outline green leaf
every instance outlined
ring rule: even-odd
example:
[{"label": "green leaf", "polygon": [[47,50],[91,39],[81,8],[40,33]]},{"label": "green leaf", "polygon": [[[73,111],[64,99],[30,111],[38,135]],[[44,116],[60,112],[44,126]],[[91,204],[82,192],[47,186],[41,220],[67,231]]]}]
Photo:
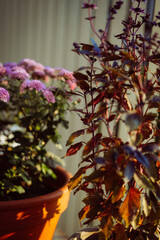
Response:
[{"label": "green leaf", "polygon": [[42,171],[44,175],[48,175],[52,177],[54,179],[58,178],[57,177],[56,175],[51,168],[46,165],[47,164],[42,163],[42,167],[41,165],[42,169]]},{"label": "green leaf", "polygon": [[26,193],[25,192],[25,191],[23,187],[22,186],[18,186],[14,185],[14,187],[17,193],[18,192],[20,194]]}]

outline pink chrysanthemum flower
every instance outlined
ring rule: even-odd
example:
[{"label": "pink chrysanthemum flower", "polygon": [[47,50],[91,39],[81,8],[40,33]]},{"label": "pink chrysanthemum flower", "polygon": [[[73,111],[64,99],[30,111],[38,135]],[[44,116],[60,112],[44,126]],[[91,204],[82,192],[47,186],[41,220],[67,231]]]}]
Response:
[{"label": "pink chrysanthemum flower", "polygon": [[10,76],[12,72],[12,71],[11,67],[7,66],[4,67],[6,72],[6,76],[10,77]]},{"label": "pink chrysanthemum flower", "polygon": [[28,86],[31,81],[32,80],[27,79],[24,81],[23,82],[20,87],[20,91],[22,94],[27,87],[28,89]]},{"label": "pink chrysanthemum flower", "polygon": [[44,79],[45,77],[45,72],[42,70],[34,70],[32,73],[32,77],[33,79],[37,78]]},{"label": "pink chrysanthemum flower", "polygon": [[3,77],[4,76],[6,72],[5,68],[1,65],[0,66],[0,77]]},{"label": "pink chrysanthemum flower", "polygon": [[19,63],[18,65],[24,68],[28,71],[35,68],[36,62],[37,61],[27,58],[26,59],[22,59]]},{"label": "pink chrysanthemum flower", "polygon": [[8,92],[5,88],[0,87],[0,100],[4,102],[8,102],[10,98],[10,96]]},{"label": "pink chrysanthemum flower", "polygon": [[27,79],[21,84],[20,88],[20,92],[23,93],[26,88],[28,88],[32,90],[32,89],[36,89],[38,91],[44,90],[46,88],[45,84],[44,84],[39,80],[31,80]]},{"label": "pink chrysanthemum flower", "polygon": [[27,58],[22,60],[21,60],[18,65],[21,66],[27,70],[25,71],[36,70],[43,70],[44,68],[44,66],[40,63],[39,63],[34,60]]},{"label": "pink chrysanthemum flower", "polygon": [[24,68],[17,66],[16,66],[11,69],[12,71],[10,73],[10,77],[14,79],[24,80],[28,78],[30,78],[30,76],[26,71]]},{"label": "pink chrysanthemum flower", "polygon": [[71,80],[67,80],[67,82],[71,90],[74,90],[76,88],[77,84],[76,83],[76,79],[75,81]]},{"label": "pink chrysanthemum flower", "polygon": [[3,64],[4,67],[8,67],[12,68],[18,65],[17,64],[16,62],[8,62]]},{"label": "pink chrysanthemum flower", "polygon": [[54,74],[54,68],[48,67],[49,66],[45,66],[44,71],[48,76],[52,77],[56,76]]},{"label": "pink chrysanthemum flower", "polygon": [[74,90],[77,84],[76,85],[76,80],[73,75],[73,72],[63,69],[63,70],[59,72],[59,76],[64,77],[69,85],[70,89],[73,90]]},{"label": "pink chrysanthemum flower", "polygon": [[43,90],[42,91],[43,94],[46,99],[47,99],[48,103],[55,103],[55,98],[52,92],[48,87],[47,89]]}]

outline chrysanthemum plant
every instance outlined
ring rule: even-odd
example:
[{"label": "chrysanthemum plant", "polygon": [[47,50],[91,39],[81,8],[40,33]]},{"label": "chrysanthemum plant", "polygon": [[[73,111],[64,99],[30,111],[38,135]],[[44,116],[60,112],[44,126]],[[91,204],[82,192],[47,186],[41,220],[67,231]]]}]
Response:
[{"label": "chrysanthemum plant", "polygon": [[[160,199],[160,180],[159,143],[160,131],[158,127],[159,123],[158,115],[160,104],[160,82],[159,84],[160,74],[159,66],[160,60],[160,40],[157,33],[160,26],[160,11],[152,22],[149,15],[141,7],[145,1],[141,0],[132,1],[132,7],[129,16],[127,20],[122,21],[123,31],[115,37],[121,45],[114,44],[108,40],[110,22],[115,18],[123,2],[119,0],[111,7],[105,30],[96,31],[94,24],[94,18],[91,11],[97,7],[89,1],[83,4],[83,8],[88,9],[89,17],[86,19],[90,21],[91,27],[96,36],[92,39],[92,44],[74,43],[74,51],[80,56],[84,57],[88,63],[86,67],[82,67],[73,73],[80,90],[76,93],[81,99],[83,108],[75,110],[80,117],[84,127],[74,132],[69,138],[67,142],[68,148],[66,156],[76,154],[80,149],[82,152],[82,156],[77,173],[74,175],[69,184],[69,188],[75,192],[83,191],[87,194],[83,200],[84,206],[79,213],[79,218],[82,224],[87,225],[98,221],[99,225],[99,229],[85,229],[74,235],[69,239],[77,239],[94,239],[107,239],[111,240],[124,239],[159,239]],[[150,35],[144,32],[145,26],[152,31]]]},{"label": "chrysanthemum plant", "polygon": [[53,167],[55,167],[55,155],[47,152],[46,147],[47,143],[51,140],[54,144],[58,144],[61,136],[58,129],[59,124],[68,129],[68,122],[66,117],[66,113],[70,105],[72,104],[71,99],[66,92],[70,89],[73,90],[76,86],[76,81],[71,72],[64,69],[45,66],[30,59],[24,59],[17,63],[11,62],[0,65],[0,167],[0,201],[17,199],[31,197],[47,193],[52,188],[48,188],[46,183],[47,179],[52,178],[56,179]]}]

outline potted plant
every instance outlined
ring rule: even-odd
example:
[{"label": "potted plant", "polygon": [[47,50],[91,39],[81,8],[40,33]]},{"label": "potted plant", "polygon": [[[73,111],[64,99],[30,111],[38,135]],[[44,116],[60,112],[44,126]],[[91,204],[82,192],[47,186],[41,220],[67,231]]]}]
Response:
[{"label": "potted plant", "polygon": [[59,158],[52,153],[48,153],[46,149],[47,142],[51,141],[55,144],[58,144],[60,140],[60,134],[58,128],[60,125],[68,129],[68,122],[66,119],[66,112],[73,102],[66,92],[68,88],[72,90],[76,87],[76,81],[71,72],[61,68],[52,68],[41,64],[31,59],[24,59],[17,63],[11,62],[0,65],[0,166],[1,164],[0,173],[0,239],[52,239],[54,231],[61,213],[66,209],[69,197],[69,192],[67,186],[70,176],[71,175],[56,163],[61,163]]},{"label": "potted plant", "polygon": [[[110,9],[110,13],[104,30],[95,31],[92,11],[98,7],[90,1],[83,3],[83,8],[88,9],[90,25],[94,33],[98,40],[91,39],[92,44],[79,43],[74,43],[74,51],[79,55],[84,57],[88,63],[87,66],[79,68],[74,73],[79,89],[75,94],[80,98],[83,104],[81,109],[75,109],[79,116],[84,127],[72,133],[67,142],[68,149],[66,155],[69,156],[76,154],[80,149],[82,152],[82,158],[79,164],[79,169],[71,179],[68,187],[76,193],[83,190],[86,194],[83,200],[84,206],[79,213],[79,218],[83,225],[87,225],[98,221],[98,227],[89,228],[83,229],[68,239],[131,239],[159,239],[160,235],[159,229],[160,211],[160,180],[159,143],[160,131],[158,127],[159,119],[158,119],[160,103],[160,85],[159,81],[160,73],[159,67],[160,51],[160,40],[156,31],[160,25],[160,12],[155,16],[155,20],[151,21],[149,16],[141,6],[146,1],[140,0],[136,0],[132,2],[130,14],[127,20],[122,21],[123,29],[122,33],[117,33],[116,39],[118,39],[119,45],[111,43],[108,38],[108,34],[110,22],[115,18],[124,1],[118,0],[114,4]],[[143,34],[141,30],[145,26],[152,31],[152,35]],[[121,125],[121,132],[118,130]]]}]

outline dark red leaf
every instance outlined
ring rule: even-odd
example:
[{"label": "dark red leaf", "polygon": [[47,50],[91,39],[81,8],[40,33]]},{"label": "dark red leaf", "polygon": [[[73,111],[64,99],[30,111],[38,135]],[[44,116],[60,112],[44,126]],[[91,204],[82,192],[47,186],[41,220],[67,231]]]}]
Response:
[{"label": "dark red leaf", "polygon": [[94,138],[91,138],[91,140],[87,142],[86,146],[84,148],[83,152],[83,156],[88,155],[94,148],[97,144],[97,143],[100,139],[102,136],[102,134],[101,133],[97,133]]},{"label": "dark red leaf", "polygon": [[78,80],[88,80],[88,76],[79,72],[74,72],[73,76]]},{"label": "dark red leaf", "polygon": [[82,80],[78,80],[80,81],[77,81],[78,86],[82,89],[80,90],[88,91],[89,89],[89,85],[86,81]]},{"label": "dark red leaf", "polygon": [[68,148],[67,152],[65,156],[69,156],[73,155],[77,153],[77,151],[79,151],[83,144],[84,143],[80,142],[78,143],[77,143],[73,145],[71,145],[69,149]]},{"label": "dark red leaf", "polygon": [[90,106],[93,104],[93,105],[97,105],[99,102],[103,100],[105,96],[105,92],[101,92],[97,95],[99,96],[97,96],[92,100],[94,101],[92,101],[87,105]]}]

